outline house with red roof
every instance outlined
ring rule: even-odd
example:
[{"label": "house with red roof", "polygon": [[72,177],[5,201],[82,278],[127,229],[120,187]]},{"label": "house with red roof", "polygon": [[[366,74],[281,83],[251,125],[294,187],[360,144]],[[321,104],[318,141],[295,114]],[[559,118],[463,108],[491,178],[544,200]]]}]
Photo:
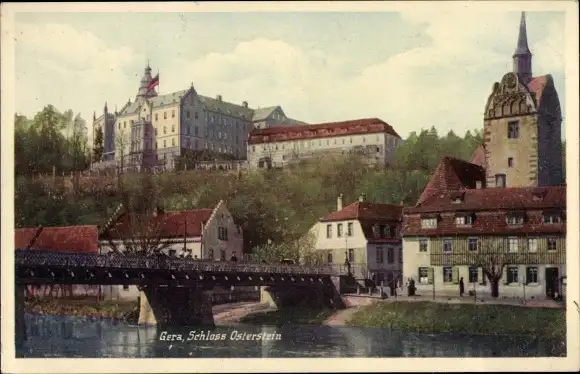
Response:
[{"label": "house with red roof", "polygon": [[402,221],[402,206],[365,201],[364,193],[357,201],[344,207],[342,195],[337,198],[337,210],[332,212],[315,224],[311,231],[316,238],[315,248],[321,258],[323,263],[343,267],[349,266],[356,279],[373,279],[378,286],[384,280],[385,285],[394,280],[400,280],[402,273],[402,243],[400,233]]},{"label": "house with red roof", "polygon": [[[15,248],[33,250],[44,250],[62,252],[99,253],[98,228],[94,225],[81,225],[79,226],[53,227],[21,228],[15,230]],[[102,294],[100,286],[68,285],[29,285],[26,289],[27,297],[34,297],[96,296]]]},{"label": "house with red roof", "polygon": [[[223,261],[230,261],[234,256],[241,261],[243,254],[243,231],[236,223],[223,200],[213,208],[206,208],[193,210],[173,211],[166,211],[159,209],[146,219],[133,220],[121,207],[101,229],[99,236],[100,253],[108,253],[112,251],[135,251],[147,247],[148,253],[157,251],[169,256],[191,257],[202,260]],[[114,298],[134,298],[139,294],[135,286],[118,286]]]},{"label": "house with red roof", "polygon": [[402,140],[392,126],[377,118],[369,118],[346,121],[305,125],[285,126],[260,129],[254,129],[249,135],[247,144],[248,150],[248,162],[250,167],[257,168],[282,167],[321,154],[357,154],[370,164],[388,165],[393,163],[397,147],[401,144]]},{"label": "house with red roof", "polygon": [[533,77],[531,69],[531,53],[528,49],[525,16],[522,12],[518,43],[514,57],[514,71],[506,74],[499,83],[494,84],[484,111],[484,143],[476,149],[470,162],[444,156],[414,207],[406,208],[403,213],[403,277],[414,280],[419,293],[431,293],[459,295],[462,282],[465,296],[469,293],[525,298],[550,298],[563,294],[562,280],[566,273],[566,189],[563,179],[560,103],[551,76]]}]

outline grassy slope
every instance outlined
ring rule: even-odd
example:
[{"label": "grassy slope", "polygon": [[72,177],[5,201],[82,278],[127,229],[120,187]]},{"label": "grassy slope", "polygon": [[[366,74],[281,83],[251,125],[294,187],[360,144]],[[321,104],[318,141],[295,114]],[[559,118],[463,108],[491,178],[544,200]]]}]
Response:
[{"label": "grassy slope", "polygon": [[393,302],[389,303],[378,303],[358,311],[346,324],[351,326],[391,328],[403,331],[424,332],[458,332],[472,334],[501,335],[526,335],[540,338],[557,338],[564,339],[566,335],[566,326],[565,311],[561,309],[539,308],[531,308],[514,306],[496,305],[446,304],[441,303],[421,302],[408,303],[404,302]]}]

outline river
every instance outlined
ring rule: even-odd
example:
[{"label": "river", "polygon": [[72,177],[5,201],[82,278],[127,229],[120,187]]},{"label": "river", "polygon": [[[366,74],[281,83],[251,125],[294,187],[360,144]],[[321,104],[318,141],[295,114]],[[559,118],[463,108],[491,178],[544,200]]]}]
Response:
[{"label": "river", "polygon": [[[217,326],[210,331],[206,328],[191,328],[168,331],[171,335],[181,334],[184,341],[161,341],[161,330],[153,326],[146,327],[129,325],[107,319],[93,320],[80,317],[62,317],[25,314],[28,340],[16,351],[17,357],[102,358],[171,358],[202,357],[206,358],[291,357],[543,357],[566,356],[564,341],[541,341],[520,337],[474,336],[475,335],[406,333],[384,329],[318,326],[259,326],[243,325]],[[256,338],[254,334],[261,334],[267,339],[257,340],[243,340],[248,337]],[[195,339],[187,341],[190,336]]]}]

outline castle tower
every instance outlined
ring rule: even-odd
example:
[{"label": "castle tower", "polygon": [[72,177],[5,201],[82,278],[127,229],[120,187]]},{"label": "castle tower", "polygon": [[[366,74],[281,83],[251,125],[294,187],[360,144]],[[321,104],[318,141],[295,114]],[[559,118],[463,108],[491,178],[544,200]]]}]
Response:
[{"label": "castle tower", "polygon": [[513,59],[513,71],[504,75],[500,82],[494,83],[491,94],[488,99],[484,114],[484,137],[486,176],[487,187],[528,187],[558,185],[563,184],[563,170],[561,149],[561,111],[558,95],[551,75],[532,77],[531,61],[532,55],[528,47],[525,16],[522,12],[517,46]]},{"label": "castle tower", "polygon": [[153,79],[151,73],[151,69],[148,63],[145,69],[144,75],[141,80],[138,92],[136,96],[136,101],[140,98],[149,98],[156,97],[157,93],[154,88],[149,89],[149,85]]}]

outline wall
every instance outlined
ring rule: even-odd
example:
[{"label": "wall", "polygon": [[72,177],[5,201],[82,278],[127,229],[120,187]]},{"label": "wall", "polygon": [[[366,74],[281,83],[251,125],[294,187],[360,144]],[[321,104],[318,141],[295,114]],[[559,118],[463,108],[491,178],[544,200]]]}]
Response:
[{"label": "wall", "polygon": [[197,95],[192,91],[187,94],[182,98],[180,111],[181,125],[179,130],[181,138],[180,143],[182,148],[199,151],[205,149],[207,145],[206,137],[207,127],[204,111],[203,107]]},{"label": "wall", "polygon": [[[386,244],[381,243],[379,244],[367,244],[367,262],[369,270],[374,273],[382,273],[383,280],[385,281],[392,276],[395,278],[401,276],[402,269],[401,252],[402,245]],[[377,249],[381,250],[383,254],[383,262],[381,263],[377,261]],[[393,255],[393,262],[389,264],[388,251],[392,251]]]},{"label": "wall", "polygon": [[[307,158],[312,156],[320,152],[339,152],[348,151],[358,146],[363,147],[368,146],[372,148],[370,155],[376,163],[383,164],[394,159],[394,152],[400,143],[400,139],[384,133],[378,133],[376,134],[351,135],[312,139],[283,141],[277,142],[254,144],[248,144],[248,160],[251,167],[258,167],[259,160],[265,157],[269,157],[272,161],[272,166],[277,167],[286,165],[293,160]],[[379,152],[375,151],[378,146]]]},{"label": "wall", "polygon": [[171,170],[175,167],[175,159],[181,155],[180,147],[180,101],[167,105],[160,106],[153,108],[152,122],[156,133],[156,149],[159,161],[162,162],[165,160],[165,168]]},{"label": "wall", "polygon": [[[367,259],[367,255],[366,251],[367,241],[359,222],[355,220],[346,220],[348,221],[324,222],[318,222],[313,229],[316,231],[316,241],[315,248],[322,256],[323,263],[327,263],[328,255],[330,252],[332,255],[333,264],[342,265],[345,263],[345,252],[349,249],[354,249],[354,263],[366,263]],[[352,236],[346,236],[348,224],[349,222],[353,223],[353,231]],[[337,237],[337,226],[340,222],[343,226],[343,233],[342,237]],[[332,225],[332,237],[327,239],[327,225]]]}]

